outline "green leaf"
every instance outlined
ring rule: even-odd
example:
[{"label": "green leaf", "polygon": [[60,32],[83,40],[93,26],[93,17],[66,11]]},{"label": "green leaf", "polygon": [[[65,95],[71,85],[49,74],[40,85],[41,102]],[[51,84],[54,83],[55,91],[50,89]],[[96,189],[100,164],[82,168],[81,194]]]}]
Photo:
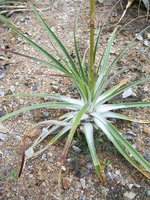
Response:
[{"label": "green leaf", "polygon": [[22,108],[11,113],[7,114],[4,116],[0,118],[0,122],[1,122],[9,118],[11,118],[11,117],[19,114],[22,113],[35,109],[40,108],[44,108],[59,109],[66,109],[75,110],[80,108],[76,105],[70,103],[56,102],[46,102],[48,103],[33,104],[33,105]]},{"label": "green leaf", "polygon": [[[102,98],[104,99],[98,102],[97,100],[97,104],[103,104],[108,101],[112,99],[114,97],[124,92],[124,91],[137,85],[142,84],[145,82],[150,80],[150,77],[146,78],[144,78],[140,80],[135,81],[131,83],[126,86],[120,87],[121,88],[116,88],[113,93],[109,93],[111,94],[106,96],[108,97],[104,98]],[[111,89],[109,90],[111,91]],[[106,93],[108,93],[107,91]]]},{"label": "green leaf", "polygon": [[6,24],[9,28],[11,28],[13,32],[14,32],[20,36],[25,40],[33,47],[43,54],[44,55],[48,57],[52,62],[56,64],[57,68],[58,70],[59,68],[59,70],[64,72],[65,70],[67,73],[68,74],[69,73],[71,77],[71,74],[60,62],[49,53],[43,48],[36,43],[25,35],[22,31],[20,31],[15,25],[14,26],[12,22],[5,17],[1,15],[0,16],[0,21],[1,21]]},{"label": "green leaf", "polygon": [[103,100],[109,98],[107,97],[111,97],[114,93],[115,92],[120,88],[127,83],[127,79],[122,80],[119,84],[118,84],[114,86],[107,91],[105,92],[100,96],[98,98],[96,102],[96,104],[101,104],[102,101],[103,103]]},{"label": "green leaf", "polygon": [[118,113],[112,112],[106,112],[102,114],[105,118],[113,118],[125,120],[139,123],[150,123],[150,120],[143,120],[132,118],[133,117],[123,115]]},{"label": "green leaf", "polygon": [[[61,158],[61,166],[63,165],[64,161],[66,158],[68,151],[68,150],[70,146],[74,135],[77,128],[78,127],[83,116],[87,110],[89,106],[89,105],[87,102],[80,110],[74,120],[72,124],[72,127],[67,138],[67,140],[65,144]],[[59,172],[58,179],[58,184],[60,188],[60,181],[62,169],[62,167]]]},{"label": "green leaf", "polygon": [[91,155],[94,165],[94,166],[99,177],[102,182],[103,180],[102,172],[99,160],[97,155],[96,152],[94,141],[93,130],[93,125],[90,123],[84,123],[83,129],[84,127],[84,133],[87,141],[88,147],[90,151]]},{"label": "green leaf", "polygon": [[[34,153],[31,155],[29,155],[31,156],[26,159],[28,159],[32,157],[36,158],[34,157],[36,157],[45,151],[53,144],[62,136],[71,129],[71,126],[67,126],[63,128],[62,129],[62,130],[57,133],[56,136],[55,136],[49,141],[47,145],[38,151],[34,152],[34,150],[33,150],[39,143],[45,139],[45,137],[41,137],[41,138],[40,140],[36,140],[34,143],[27,151],[31,148],[32,148],[32,151],[30,151]],[[48,132],[47,136],[51,134],[51,131],[49,131],[49,134]]]},{"label": "green leaf", "polygon": [[[95,113],[92,115],[96,117],[95,118],[94,120],[97,125],[107,136],[118,150],[133,166],[139,171],[145,175],[145,176],[150,178],[149,171],[150,173],[150,166],[148,162],[139,154],[136,149],[134,149],[130,143],[124,139],[120,132],[110,123],[103,118],[102,115],[100,115]],[[139,162],[141,166],[134,161],[130,156],[129,153]],[[143,166],[148,172],[148,173],[142,168],[140,167]]]},{"label": "green leaf", "polygon": [[102,87],[101,83],[102,81],[107,68],[110,55],[111,46],[112,46],[115,36],[116,32],[118,27],[116,27],[111,35],[110,39],[109,40],[103,56],[102,59],[103,60],[100,60],[98,67],[98,73],[96,74],[100,74],[96,82],[96,84],[95,88],[94,93],[96,96],[96,98],[99,94],[99,92],[98,92],[101,87]]},{"label": "green leaf", "polygon": [[150,102],[131,102],[127,103],[123,103],[111,104],[106,104],[98,106],[97,107],[95,110],[96,110],[96,112],[102,113],[107,112],[111,110],[122,109],[132,108],[143,107],[148,107],[150,106]]},{"label": "green leaf", "polygon": [[65,159],[68,151],[68,149],[72,141],[73,136],[77,128],[80,123],[82,117],[85,113],[86,112],[89,105],[88,104],[87,102],[81,109],[78,113],[74,120],[74,123],[73,121],[72,127],[70,131],[66,142],[65,147],[63,151],[63,153],[61,158],[64,162],[64,157]]},{"label": "green leaf", "polygon": [[52,100],[56,100],[70,103],[80,106],[83,106],[83,102],[80,100],[74,99],[66,96],[58,95],[51,94],[45,93],[34,93],[30,94],[26,93],[27,94],[23,93],[18,93],[20,94],[15,94],[3,96],[0,96],[0,100],[2,98],[19,97],[36,97],[47,98]]},{"label": "green leaf", "polygon": [[80,75],[71,57],[64,46],[61,42],[53,32],[47,24],[46,22],[35,8],[34,6],[33,8],[36,15],[43,25],[47,31],[48,33],[56,43],[61,50],[62,50],[64,54],[67,58],[70,63],[72,68],[72,72],[75,74],[77,74],[77,76],[81,76]]},{"label": "green leaf", "polygon": [[86,81],[85,78],[85,76],[83,68],[80,57],[77,45],[76,35],[75,26],[74,24],[74,46],[77,59],[79,67],[80,67],[80,72],[84,81]]}]

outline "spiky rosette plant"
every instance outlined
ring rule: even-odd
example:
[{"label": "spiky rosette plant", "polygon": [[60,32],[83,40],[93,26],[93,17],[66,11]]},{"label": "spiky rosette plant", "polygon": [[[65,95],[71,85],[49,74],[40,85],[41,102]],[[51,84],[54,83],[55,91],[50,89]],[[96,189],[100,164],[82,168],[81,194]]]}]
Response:
[{"label": "spiky rosette plant", "polygon": [[[134,147],[124,138],[122,133],[111,123],[110,119],[114,118],[119,119],[142,123],[149,123],[149,121],[134,119],[128,116],[125,116],[116,112],[117,110],[124,109],[150,106],[150,102],[109,103],[113,98],[122,93],[127,89],[150,80],[150,78],[144,78],[130,83],[125,79],[111,88],[106,90],[107,87],[118,74],[112,76],[110,72],[112,71],[116,64],[133,44],[133,42],[126,46],[113,61],[109,64],[110,51],[116,34],[117,28],[115,28],[108,41],[108,43],[99,62],[95,68],[96,63],[95,60],[101,33],[101,29],[94,43],[94,24],[95,4],[95,0],[90,0],[90,43],[88,65],[87,72],[85,69],[85,55],[82,60],[78,50],[75,31],[74,34],[74,43],[77,60],[77,65],[74,61],[67,50],[51,29],[46,22],[35,8],[34,9],[35,14],[57,46],[61,50],[62,54],[59,54],[59,60],[42,47],[28,37],[11,22],[3,16],[0,16],[0,20],[8,26],[14,32],[21,37],[42,54],[47,57],[49,61],[33,57],[25,56],[31,59],[38,61],[51,68],[54,68],[68,76],[75,85],[79,93],[80,97],[79,99],[75,99],[65,96],[50,94],[41,94],[37,93],[29,94],[15,94],[12,96],[23,97],[46,97],[54,101],[32,105],[19,109],[0,118],[0,122],[21,113],[38,108],[65,109],[68,111],[60,117],[59,120],[50,120],[38,123],[25,133],[23,140],[23,150],[25,149],[25,142],[26,138],[32,129],[39,125],[48,124],[52,125],[48,132],[40,135],[29,149],[25,152],[23,151],[23,159],[20,176],[25,158],[28,158],[36,156],[48,148],[58,140],[59,138],[68,133],[64,149],[61,158],[62,166],[67,156],[68,151],[76,131],[79,127],[85,136],[96,171],[101,181],[103,181],[103,172],[100,159],[96,153],[94,141],[94,129],[100,129],[107,137],[124,157],[139,171],[147,177],[150,178],[149,171],[150,173],[150,165]],[[36,152],[36,146],[41,142],[49,135],[54,132],[57,133],[49,142],[47,146]],[[60,169],[59,178],[61,174],[61,170]],[[125,70],[121,70],[120,74]],[[15,53],[21,55],[23,54]]]}]

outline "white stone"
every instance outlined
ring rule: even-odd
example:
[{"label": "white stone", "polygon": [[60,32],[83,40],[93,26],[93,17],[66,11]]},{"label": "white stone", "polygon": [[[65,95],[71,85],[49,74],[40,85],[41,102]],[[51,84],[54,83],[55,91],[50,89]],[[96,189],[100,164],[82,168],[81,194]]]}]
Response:
[{"label": "white stone", "polygon": [[129,192],[125,192],[124,195],[124,200],[133,200],[135,198],[136,194],[131,191]]}]

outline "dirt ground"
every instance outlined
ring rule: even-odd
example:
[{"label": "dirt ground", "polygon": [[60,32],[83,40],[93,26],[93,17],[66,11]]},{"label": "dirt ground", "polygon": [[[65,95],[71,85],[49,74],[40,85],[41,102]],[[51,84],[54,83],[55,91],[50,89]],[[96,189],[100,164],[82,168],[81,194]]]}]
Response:
[{"label": "dirt ground", "polygon": [[[64,144],[64,139],[58,142],[45,152],[38,157],[32,160],[28,160],[22,175],[18,180],[17,176],[21,162],[21,138],[25,131],[31,124],[46,119],[56,119],[61,113],[47,109],[38,109],[12,118],[2,123],[8,130],[4,139],[0,141],[0,198],[3,200],[9,199],[14,200],[103,200],[134,200],[148,200],[150,197],[150,186],[149,181],[134,169],[117,151],[113,146],[105,137],[101,141],[97,133],[95,133],[98,156],[105,167],[106,180],[104,184],[100,183],[93,168],[85,140],[81,143],[79,138],[75,138],[76,145],[80,151],[75,150],[71,148],[64,166],[62,190],[58,192],[57,178],[57,174],[60,164],[59,160]],[[0,51],[0,96],[13,93],[30,93],[34,92],[43,93],[57,93],[69,96],[78,96],[76,90],[72,90],[70,80],[66,77],[53,75],[60,73],[55,70],[45,67],[40,63],[38,63]],[[73,30],[74,20],[81,3],[81,0],[44,0],[42,1],[34,0],[33,3],[42,10],[41,12],[54,32],[70,51],[74,57],[73,40]],[[150,73],[150,53],[148,45],[150,38],[150,33],[147,31],[141,38],[137,38],[135,45],[116,66],[114,73],[125,67],[130,68],[128,73],[125,73],[116,78],[114,84],[125,77],[131,80],[134,78],[149,77]],[[50,39],[39,22],[32,11],[14,12],[10,19],[25,33],[39,43],[47,48],[50,52],[54,52]],[[116,121],[115,126],[123,133],[130,133],[130,141],[145,157],[149,162],[150,138],[150,125]],[[39,56],[39,52],[36,51],[4,25],[0,24],[0,47],[9,49],[32,56]],[[148,21],[144,18],[139,18],[129,24],[120,31],[117,36],[111,54],[113,59],[118,54],[122,47],[132,40],[135,35],[148,25]],[[85,1],[80,11],[77,32],[78,44],[82,55],[88,46],[89,40],[88,30],[89,28],[89,4]],[[13,98],[0,100],[0,117],[9,112],[11,112],[26,105],[30,105],[36,102],[42,102],[46,100],[35,98]],[[113,11],[105,24],[104,31],[100,43],[99,58],[112,31],[120,17],[123,11],[124,4],[118,4]],[[132,88],[135,94],[123,100],[121,96],[117,97],[116,101],[120,100],[125,101],[150,101],[149,83]],[[105,0],[102,4],[97,2],[96,7],[96,22],[95,31],[98,32],[99,25],[106,19],[106,16],[116,1]],[[128,110],[123,112],[134,117],[141,119],[150,119],[150,108]],[[134,4],[128,12],[121,24],[121,27],[129,22],[138,16],[138,5]],[[37,129],[28,139],[28,145],[29,147],[40,133],[41,129]],[[39,149],[46,145],[49,139],[48,137],[39,147]],[[140,16],[146,15],[146,10],[140,10]]]}]

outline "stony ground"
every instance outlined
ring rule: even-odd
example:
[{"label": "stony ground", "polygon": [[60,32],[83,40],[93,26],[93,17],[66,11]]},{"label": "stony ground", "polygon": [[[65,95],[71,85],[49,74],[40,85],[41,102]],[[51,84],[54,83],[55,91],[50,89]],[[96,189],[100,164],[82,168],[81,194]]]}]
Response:
[{"label": "stony ground", "polygon": [[[21,161],[21,138],[25,131],[31,124],[46,119],[56,119],[61,114],[47,109],[40,109],[10,119],[3,123],[7,130],[0,129],[0,196],[2,200],[10,199],[15,200],[72,200],[76,199],[81,200],[131,200],[140,199],[145,200],[150,198],[150,194],[149,181],[140,174],[129,164],[124,159],[115,149],[109,141],[104,137],[101,140],[99,133],[95,133],[96,144],[99,157],[102,161],[105,168],[106,180],[104,184],[100,183],[95,172],[88,152],[86,143],[82,137],[74,137],[74,145],[71,149],[63,170],[62,188],[59,193],[57,183],[57,174],[60,164],[59,160],[64,144],[64,139],[58,142],[44,153],[35,159],[27,161],[22,177],[17,180],[17,175]],[[24,58],[13,56],[0,51],[0,96],[13,93],[51,92],[73,96],[78,96],[67,77],[60,76],[60,73],[54,70],[46,68],[41,63],[36,63]],[[42,10],[41,12],[53,30],[63,42],[70,51],[71,55],[74,56],[73,47],[73,25],[76,14],[80,6],[81,0],[44,0],[42,1],[34,0],[35,5]],[[147,31],[144,35],[138,36],[134,48],[116,65],[115,73],[124,67],[131,68],[128,73],[123,74],[117,78],[112,84],[118,83],[122,79],[126,77],[131,80],[134,78],[147,77],[150,73],[150,56],[149,47],[150,33]],[[39,23],[32,11],[22,12],[14,12],[10,19],[37,42],[45,46],[50,52],[54,52],[53,46],[50,39]],[[150,160],[149,152],[150,142],[150,126],[134,123],[116,121],[115,125],[124,133],[126,138],[140,151],[149,162]],[[39,53],[16,35],[9,29],[0,23],[0,47],[14,50],[27,55],[33,55],[38,57]],[[113,46],[111,54],[113,59],[119,53],[120,49],[132,39],[141,30],[148,25],[148,21],[144,18],[140,18],[126,26],[119,32]],[[81,52],[83,54],[88,45],[88,37],[89,19],[88,17],[89,7],[88,3],[84,3],[79,14],[79,19],[77,31],[78,44]],[[44,101],[43,99],[26,98],[26,99],[11,98],[0,100],[0,116],[29,104]],[[113,28],[121,15],[123,5],[119,4],[112,12],[106,23],[100,44],[99,56],[100,56]],[[150,100],[149,86],[147,82],[142,86],[135,87],[129,96],[123,100],[121,96],[114,100],[131,101],[146,101]],[[96,9],[96,32],[98,32],[98,28],[116,1],[106,0],[103,4],[97,2]],[[123,112],[139,119],[150,119],[150,109],[133,109],[133,110]],[[138,6],[134,4],[120,26],[122,26],[133,19],[138,15]],[[42,129],[36,129],[28,139],[28,146],[32,143],[40,133]],[[146,15],[146,10],[140,10],[140,15]],[[48,141],[48,139],[39,146],[41,149]],[[54,75],[59,74],[59,76]]]}]

